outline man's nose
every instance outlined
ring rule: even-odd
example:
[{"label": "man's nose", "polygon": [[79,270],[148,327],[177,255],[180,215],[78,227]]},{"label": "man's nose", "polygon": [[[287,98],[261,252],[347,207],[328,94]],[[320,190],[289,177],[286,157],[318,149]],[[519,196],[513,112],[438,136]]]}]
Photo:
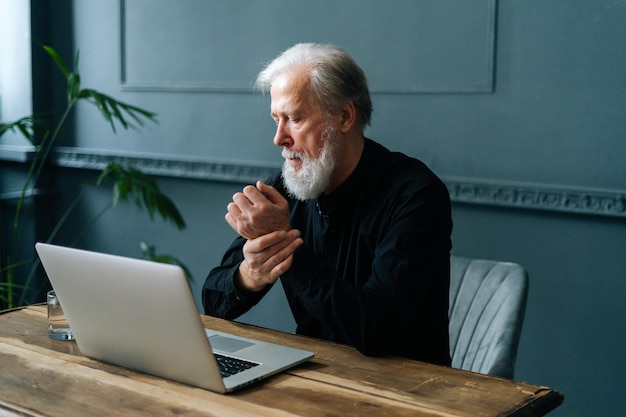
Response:
[{"label": "man's nose", "polygon": [[288,147],[293,144],[293,140],[290,135],[289,130],[286,125],[283,121],[279,121],[277,125],[276,131],[273,142],[276,146],[281,147]]}]

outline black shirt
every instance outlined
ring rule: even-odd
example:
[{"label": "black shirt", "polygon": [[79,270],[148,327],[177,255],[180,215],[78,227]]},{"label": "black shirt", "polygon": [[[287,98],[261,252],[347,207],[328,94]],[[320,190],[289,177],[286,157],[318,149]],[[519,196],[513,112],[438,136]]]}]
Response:
[{"label": "black shirt", "polygon": [[[297,325],[296,333],[352,345],[366,355],[392,354],[444,365],[450,365],[448,330],[449,264],[452,224],[449,196],[445,185],[421,162],[400,153],[393,152],[366,138],[362,157],[354,171],[344,183],[329,195],[303,202],[287,196],[280,173],[267,180],[289,200],[291,227],[300,230],[304,243],[295,253],[292,267],[280,278]],[[243,259],[242,250],[245,239],[238,237],[226,252],[220,266],[210,272],[203,289],[203,304],[207,314],[232,319],[244,313],[261,299],[267,290],[252,294],[237,290],[232,277]]]}]

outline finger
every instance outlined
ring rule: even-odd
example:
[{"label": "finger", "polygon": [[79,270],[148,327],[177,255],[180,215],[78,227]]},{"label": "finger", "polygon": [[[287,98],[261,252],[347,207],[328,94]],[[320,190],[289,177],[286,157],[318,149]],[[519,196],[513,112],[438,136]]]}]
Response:
[{"label": "finger", "polygon": [[248,272],[249,276],[254,277],[266,277],[261,279],[266,283],[273,282],[281,275],[283,274],[291,267],[293,259],[293,251],[291,252],[282,252],[264,260],[259,259],[256,257],[246,258],[247,265],[249,269]]},{"label": "finger", "polygon": [[271,203],[277,204],[283,201],[286,201],[282,195],[278,191],[275,187],[266,184],[262,181],[258,181],[256,185],[259,192],[267,198]]},{"label": "finger", "polygon": [[238,220],[242,214],[240,209],[239,208],[236,204],[231,202],[227,206],[227,212],[225,216],[225,218],[228,223],[232,228],[236,230],[236,225],[238,224]]},{"label": "finger", "polygon": [[248,233],[245,227],[245,218],[244,214],[236,203],[232,202],[227,205],[227,212],[225,215],[225,220],[233,230],[246,239],[251,239],[259,236]]},{"label": "finger", "polygon": [[238,218],[241,216],[242,212],[237,204],[233,202],[232,202],[227,205],[227,212],[231,214],[234,218]]},{"label": "finger", "polygon": [[273,245],[268,249],[268,252],[273,253],[274,263],[282,262],[286,257],[290,255],[303,243],[302,239],[298,237],[288,236],[288,237]]},{"label": "finger", "polygon": [[300,237],[300,231],[296,229],[293,229],[288,231],[282,230],[276,231],[262,237],[268,238],[262,242],[268,245],[266,246],[276,252],[291,244]]},{"label": "finger", "polygon": [[269,250],[273,247],[281,242],[285,241],[285,239],[290,239],[283,244],[287,244],[296,237],[289,237],[289,233],[283,230],[278,230],[261,236],[252,240],[247,243],[247,250],[251,253],[260,253]]},{"label": "finger", "polygon": [[303,243],[302,239],[295,239],[295,240],[275,254],[268,262],[270,264],[276,264],[271,270],[270,275],[273,278],[277,278],[285,273],[291,267],[295,250]]},{"label": "finger", "polygon": [[261,253],[260,259],[263,259],[263,262],[274,266],[284,261],[287,257],[291,256],[294,252],[303,242],[302,238],[289,236],[272,245],[263,251]]},{"label": "finger", "polygon": [[252,186],[246,186],[243,190],[244,194],[253,205],[260,205],[268,202],[268,198],[258,189]]},{"label": "finger", "polygon": [[291,266],[293,262],[293,255],[287,257],[284,261],[276,265],[271,271],[270,276],[273,278],[277,279],[288,271]]},{"label": "finger", "polygon": [[234,204],[236,204],[241,212],[243,212],[247,210],[253,205],[252,203],[246,195],[242,192],[238,192],[233,195],[232,199]]},{"label": "finger", "polygon": [[232,213],[227,213],[225,216],[225,220],[234,231],[240,234],[237,220],[230,214]]},{"label": "finger", "polygon": [[245,258],[248,259],[251,266],[256,269],[262,269],[267,273],[278,264],[282,262],[285,258],[293,253],[302,242],[299,236],[297,229],[290,234],[285,232],[280,233],[276,232],[269,235],[265,235],[255,239],[248,240],[243,249]]},{"label": "finger", "polygon": [[250,248],[254,246],[254,242],[249,240],[244,246],[244,256],[247,276],[254,281],[268,283],[274,282],[278,277],[284,273],[291,267],[293,255],[294,251],[304,242],[299,237],[281,246],[274,245],[260,252],[251,251]]}]

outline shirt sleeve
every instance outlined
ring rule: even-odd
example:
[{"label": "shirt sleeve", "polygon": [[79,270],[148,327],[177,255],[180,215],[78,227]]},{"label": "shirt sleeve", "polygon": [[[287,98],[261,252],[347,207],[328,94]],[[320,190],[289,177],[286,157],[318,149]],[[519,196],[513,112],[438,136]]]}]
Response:
[{"label": "shirt sleeve", "polygon": [[[231,244],[225,253],[219,266],[211,270],[205,281],[202,292],[202,300],[205,314],[227,319],[231,320],[236,318],[248,311],[261,300],[266,293],[271,289],[271,285],[258,292],[249,292],[241,290],[234,285],[234,278],[243,259],[243,247],[246,240],[238,235]],[[280,179],[280,172],[269,177],[265,182],[270,185],[276,185]]]},{"label": "shirt sleeve", "polygon": [[260,299],[270,290],[271,286],[266,287],[264,290],[257,292],[250,292],[244,291],[236,287],[234,283],[234,278],[240,264],[243,260],[243,255],[242,248],[246,240],[238,236],[233,242],[226,252],[220,265],[212,270],[205,281],[202,292],[203,306],[206,314],[227,319],[235,319],[246,312],[261,300]]}]

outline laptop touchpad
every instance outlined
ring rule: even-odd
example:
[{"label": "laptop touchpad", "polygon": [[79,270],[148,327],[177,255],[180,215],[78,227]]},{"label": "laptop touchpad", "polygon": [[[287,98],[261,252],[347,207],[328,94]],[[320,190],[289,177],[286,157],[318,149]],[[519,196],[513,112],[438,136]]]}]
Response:
[{"label": "laptop touchpad", "polygon": [[221,336],[222,335],[214,335],[209,337],[210,344],[213,349],[222,351],[227,352],[235,352],[241,349],[254,345],[254,343],[248,342],[233,338]]}]

